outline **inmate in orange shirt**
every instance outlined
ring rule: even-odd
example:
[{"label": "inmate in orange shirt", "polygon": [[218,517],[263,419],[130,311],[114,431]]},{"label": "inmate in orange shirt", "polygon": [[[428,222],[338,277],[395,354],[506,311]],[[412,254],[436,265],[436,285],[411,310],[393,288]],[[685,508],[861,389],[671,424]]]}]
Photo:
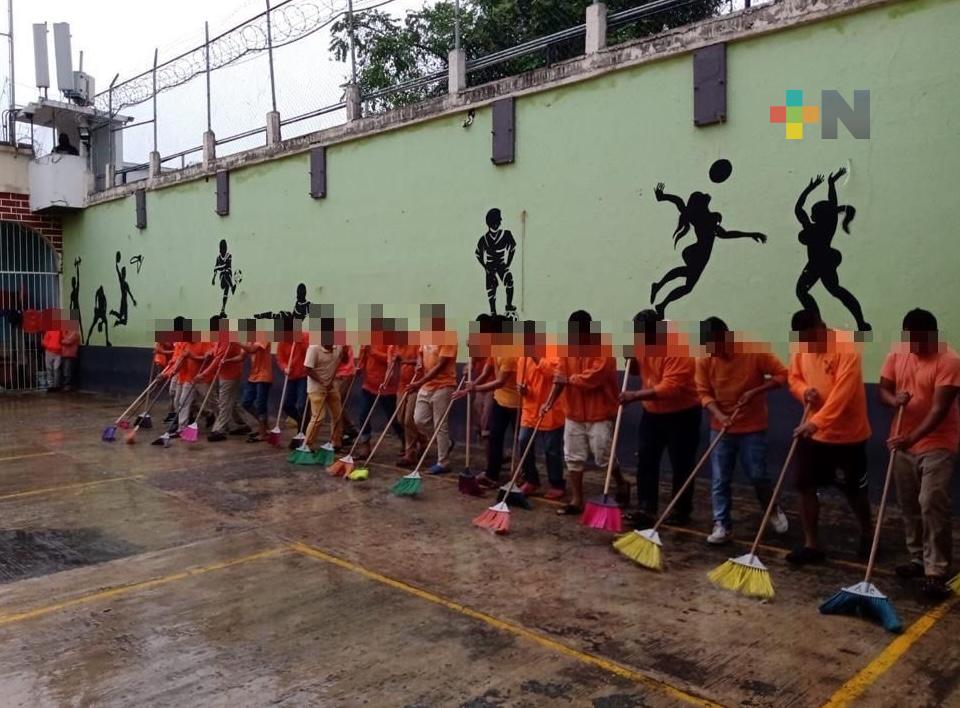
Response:
[{"label": "inmate in orange shirt", "polygon": [[[897,392],[908,391],[912,396],[904,409],[901,433],[908,434],[922,423],[933,405],[935,388],[940,387],[960,387],[960,358],[954,350],[948,348],[930,357],[920,357],[899,346],[887,356],[881,372],[881,377],[892,382]],[[960,446],[960,411],[955,401],[947,415],[937,428],[918,441],[908,452],[918,454],[937,449],[943,449],[955,454]],[[891,426],[891,435],[894,434],[895,419]]]},{"label": "inmate in orange shirt", "polygon": [[796,344],[791,358],[788,378],[791,393],[803,403],[806,389],[816,388],[820,395],[820,405],[812,410],[809,420],[818,428],[812,439],[819,442],[841,444],[862,442],[870,437],[871,431],[867,416],[866,396],[862,378],[861,356],[849,334],[829,331],[825,352],[810,352],[803,343]]},{"label": "inmate in orange shirt", "polygon": [[305,333],[296,336],[295,341],[282,341],[278,343],[277,350],[275,357],[277,365],[281,372],[290,367],[289,379],[294,381],[302,379],[307,376],[304,364],[306,349],[309,344],[309,336]]},{"label": "inmate in orange shirt", "polygon": [[252,383],[272,383],[273,379],[273,372],[271,352],[271,344],[268,342],[254,342],[255,351],[251,355],[251,360],[248,381]]},{"label": "inmate in orange shirt", "polygon": [[183,363],[180,367],[177,376],[180,383],[191,383],[200,371],[205,356],[210,350],[210,343],[204,342],[190,342],[185,344],[182,355],[183,357]]},{"label": "inmate in orange shirt", "polygon": [[420,349],[423,360],[423,373],[428,372],[439,363],[441,357],[448,357],[448,360],[438,375],[423,385],[424,390],[435,390],[440,388],[456,386],[456,359],[457,355],[456,332],[445,332],[436,340],[444,342],[443,344],[427,344],[421,345]]},{"label": "inmate in orange shirt", "polygon": [[[732,415],[740,398],[745,392],[763,385],[769,377],[782,386],[787,382],[787,368],[771,353],[736,352],[728,356],[705,356],[696,361],[696,382],[697,392],[704,408],[714,402],[725,415]],[[765,395],[756,395],[741,409],[737,417],[728,429],[729,433],[750,433],[767,430],[767,404]],[[720,424],[710,415],[711,428],[720,431]]]},{"label": "inmate in orange shirt", "polygon": [[[388,350],[388,356],[391,362],[398,356],[400,357],[399,370],[398,390],[403,390],[413,379],[416,368],[416,363],[419,353],[419,345],[391,345]],[[391,376],[396,379],[398,375],[395,373]]]},{"label": "inmate in orange shirt", "polygon": [[[527,390],[522,400],[521,426],[531,428],[535,426],[540,414],[540,409],[547,401],[554,385],[554,375],[560,365],[560,359],[556,357],[544,357],[536,361],[528,357],[521,357],[517,364],[518,370],[523,372],[524,384]],[[542,431],[554,430],[563,426],[565,419],[562,401],[558,400],[543,418],[538,429]],[[565,394],[561,393],[561,399]]]},{"label": "inmate in orange shirt", "polygon": [[[379,392],[380,386],[384,383],[389,363],[388,357],[389,347],[381,344],[374,344],[367,348],[362,370],[363,376],[363,390],[375,394]],[[391,380],[384,389],[383,395],[395,395],[397,391],[396,376],[391,373]]]},{"label": "inmate in orange shirt", "polygon": [[564,388],[563,397],[563,408],[566,418],[576,422],[598,422],[615,418],[619,402],[619,386],[615,361],[613,357],[565,357],[560,360],[559,370],[567,377],[567,384]]},{"label": "inmate in orange shirt", "polygon": [[493,391],[493,398],[501,407],[516,409],[521,403],[517,390],[518,376],[518,357],[496,356],[489,359],[494,369],[494,376],[497,380],[503,372],[506,376],[504,384]]}]

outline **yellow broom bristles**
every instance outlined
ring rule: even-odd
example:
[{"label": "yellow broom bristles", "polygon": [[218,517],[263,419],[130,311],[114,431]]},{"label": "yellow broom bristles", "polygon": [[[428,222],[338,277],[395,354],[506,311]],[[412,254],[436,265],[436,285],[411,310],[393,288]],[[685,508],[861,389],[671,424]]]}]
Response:
[{"label": "yellow broom bristles", "polygon": [[634,531],[618,537],[613,544],[614,548],[629,559],[644,567],[658,571],[662,570],[662,558],[661,547],[638,532]]},{"label": "yellow broom bristles", "polygon": [[719,587],[750,597],[765,599],[773,598],[775,593],[769,571],[761,564],[757,565],[744,563],[739,559],[730,559],[708,573],[709,580]]},{"label": "yellow broom bristles", "polygon": [[948,583],[948,587],[955,593],[960,594],[960,574],[956,574]]}]

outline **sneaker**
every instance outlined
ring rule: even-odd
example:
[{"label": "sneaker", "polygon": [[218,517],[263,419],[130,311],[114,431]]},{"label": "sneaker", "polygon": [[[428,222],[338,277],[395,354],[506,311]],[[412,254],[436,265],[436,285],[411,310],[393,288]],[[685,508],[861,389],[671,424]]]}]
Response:
[{"label": "sneaker", "polygon": [[789,528],[789,523],[788,519],[780,506],[776,506],[772,515],[770,522],[775,533],[780,534],[785,534]]},{"label": "sneaker", "polygon": [[449,468],[444,466],[438,463],[431,466],[428,471],[428,474],[436,476],[446,474],[450,472]]},{"label": "sneaker", "polygon": [[544,494],[544,498],[548,500],[554,500],[554,501],[563,499],[565,496],[565,490],[558,488],[552,487]]},{"label": "sneaker", "polygon": [[925,576],[920,585],[921,593],[928,599],[935,601],[940,601],[944,600],[950,596],[951,592],[947,586],[944,577],[940,576]]},{"label": "sneaker", "polygon": [[712,532],[706,539],[706,543],[713,545],[724,545],[728,543],[732,540],[732,534],[730,530],[726,528],[723,524],[716,521]]},{"label": "sneaker", "polygon": [[227,436],[222,432],[216,431],[218,432],[211,432],[207,437],[208,442],[218,442],[227,440]]},{"label": "sneaker", "polygon": [[906,579],[912,579],[924,576],[924,568],[922,564],[915,561],[910,562],[905,564],[899,565],[895,568],[895,573],[900,577]]},{"label": "sneaker", "polygon": [[786,555],[786,560],[793,565],[804,565],[817,563],[821,563],[825,560],[825,556],[822,550],[811,548],[804,546],[799,546]]},{"label": "sneaker", "polygon": [[530,496],[534,494],[539,488],[539,484],[534,484],[530,482],[525,482],[520,486],[519,491],[526,496]]}]

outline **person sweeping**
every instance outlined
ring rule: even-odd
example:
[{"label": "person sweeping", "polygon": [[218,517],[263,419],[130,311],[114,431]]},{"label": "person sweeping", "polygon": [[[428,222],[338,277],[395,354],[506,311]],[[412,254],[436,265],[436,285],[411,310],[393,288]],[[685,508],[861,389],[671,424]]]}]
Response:
[{"label": "person sweeping", "polygon": [[427,306],[422,314],[423,325],[421,334],[420,358],[423,364],[422,372],[409,383],[408,389],[417,391],[415,407],[415,422],[422,436],[429,437],[432,431],[437,443],[437,461],[427,472],[433,476],[450,472],[449,458],[453,445],[449,431],[447,415],[457,384],[456,375],[457,333],[446,329],[446,320],[442,306]]},{"label": "person sweeping", "polygon": [[[521,426],[518,441],[518,448],[525,451],[535,432],[537,441],[542,447],[547,475],[548,489],[543,495],[548,500],[564,499],[566,487],[564,475],[563,440],[565,417],[562,404],[552,406],[541,416],[540,412],[546,404],[553,389],[553,379],[560,365],[560,359],[557,355],[557,348],[554,343],[541,357],[535,349],[519,360],[517,366],[524,371],[524,384],[520,390],[522,405]],[[536,462],[536,448],[524,458],[523,471],[523,483],[519,490],[527,496],[535,495],[540,490],[540,479]]]},{"label": "person sweeping", "polygon": [[320,344],[310,344],[306,351],[304,363],[308,379],[308,394],[312,416],[307,429],[304,446],[312,451],[316,451],[316,441],[321,424],[325,416],[329,416],[331,424],[331,443],[336,450],[343,445],[342,403],[339,391],[335,381],[337,369],[345,363],[350,361],[350,355],[344,346],[336,344],[335,328],[333,318],[321,318],[320,329]]}]

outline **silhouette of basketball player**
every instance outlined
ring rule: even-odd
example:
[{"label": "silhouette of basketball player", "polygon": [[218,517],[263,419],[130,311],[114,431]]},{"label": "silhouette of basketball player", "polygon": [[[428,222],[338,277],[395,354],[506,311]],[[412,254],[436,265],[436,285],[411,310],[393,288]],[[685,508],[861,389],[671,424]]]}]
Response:
[{"label": "silhouette of basketball player", "polygon": [[74,262],[75,270],[75,274],[71,279],[70,302],[69,308],[71,312],[76,314],[79,328],[80,343],[84,344],[83,335],[83,328],[81,311],[79,301],[79,283],[80,275],[79,268],[82,261],[80,257],[77,257]]},{"label": "silhouette of basketball player", "polygon": [[[700,192],[693,192],[685,203],[680,197],[664,192],[664,183],[658,183],[655,189],[656,201],[667,201],[675,205],[679,212],[679,221],[673,235],[675,249],[680,240],[693,228],[696,241],[682,250],[681,255],[684,265],[676,267],[667,272],[661,280],[652,284],[650,298],[651,304],[655,303],[658,294],[665,284],[672,280],[682,278],[686,281],[671,291],[654,309],[662,318],[668,305],[690,293],[698,282],[709,260],[716,239],[750,238],[760,243],[765,243],[768,237],[758,232],[727,231],[720,226],[722,215],[709,209],[711,195]],[[726,180],[724,176],[713,181]],[[711,168],[712,179],[716,170]]]},{"label": "silhouette of basketball player", "polygon": [[225,239],[221,239],[219,243],[219,254],[216,260],[211,285],[216,284],[219,275],[219,286],[223,293],[222,303],[220,317],[226,317],[225,308],[229,295],[235,293],[239,281],[240,271],[237,271],[237,279],[235,282],[232,266],[232,255],[227,252],[227,244]]},{"label": "silhouette of basketball player", "polygon": [[852,293],[840,285],[837,270],[842,261],[842,253],[831,245],[836,232],[839,214],[844,213],[842,228],[847,234],[856,211],[851,205],[838,205],[836,181],[846,173],[845,167],[828,176],[828,199],[814,204],[811,208],[809,218],[804,209],[805,200],[824,180],[823,175],[817,175],[800,194],[795,209],[795,216],[803,227],[798,236],[801,243],[807,247],[808,262],[799,276],[796,286],[796,294],[804,308],[819,312],[818,304],[809,292],[817,282],[821,282],[826,290],[843,304],[853,316],[860,331],[872,331],[871,325],[865,321],[860,303]]},{"label": "silhouette of basketball player", "polygon": [[137,304],[133,296],[126,279],[126,267],[120,267],[121,254],[118,250],[116,254],[115,268],[119,282],[121,294],[120,307],[116,310],[111,310],[110,314],[115,317],[114,326],[126,326],[128,319],[128,297],[135,307]]},{"label": "silhouette of basketball player", "polygon": [[105,332],[105,342],[107,346],[112,346],[109,339],[109,325],[107,317],[107,301],[102,284],[98,288],[95,294],[94,316],[87,337],[87,343],[90,343],[93,330],[96,326],[97,332]]},{"label": "silhouette of basketball player", "polygon": [[497,315],[496,298],[499,282],[503,283],[506,293],[506,312],[508,316],[515,318],[516,309],[513,304],[514,280],[510,268],[517,246],[511,231],[500,228],[502,221],[500,209],[493,208],[486,213],[486,221],[488,231],[478,240],[475,256],[486,272],[485,282],[491,315]]}]

